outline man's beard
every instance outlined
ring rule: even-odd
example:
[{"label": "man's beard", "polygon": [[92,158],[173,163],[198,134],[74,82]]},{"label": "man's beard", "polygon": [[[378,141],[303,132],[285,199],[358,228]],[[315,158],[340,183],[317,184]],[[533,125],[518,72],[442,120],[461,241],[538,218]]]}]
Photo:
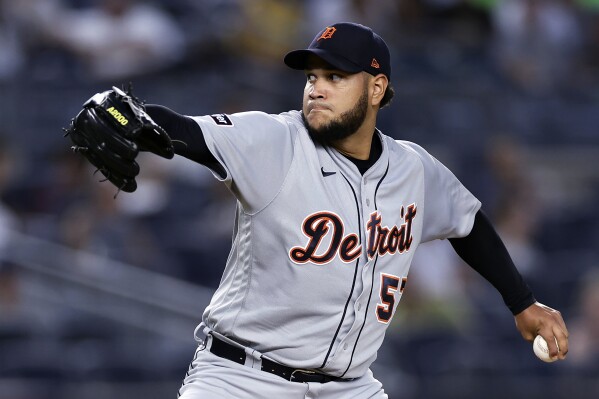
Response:
[{"label": "man's beard", "polygon": [[349,137],[358,130],[365,120],[368,107],[368,93],[365,89],[353,108],[343,113],[338,117],[318,128],[310,126],[306,117],[302,111],[302,119],[307,130],[313,140],[322,144],[330,145],[333,142]]}]

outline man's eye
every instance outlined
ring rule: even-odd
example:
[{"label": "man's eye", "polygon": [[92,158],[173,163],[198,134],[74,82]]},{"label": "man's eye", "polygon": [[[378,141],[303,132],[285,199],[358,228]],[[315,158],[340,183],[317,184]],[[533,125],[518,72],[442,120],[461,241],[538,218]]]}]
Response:
[{"label": "man's eye", "polygon": [[316,79],[314,74],[308,74],[306,75],[307,79],[308,82],[312,82]]},{"label": "man's eye", "polygon": [[342,79],[342,76],[338,74],[332,73],[329,77],[331,81],[338,81]]}]

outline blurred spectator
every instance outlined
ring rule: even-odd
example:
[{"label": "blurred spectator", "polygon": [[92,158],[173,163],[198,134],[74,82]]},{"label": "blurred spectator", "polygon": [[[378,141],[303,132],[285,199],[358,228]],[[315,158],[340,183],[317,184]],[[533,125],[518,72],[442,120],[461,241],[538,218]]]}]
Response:
[{"label": "blurred spectator", "polygon": [[231,44],[236,47],[236,51],[241,50],[246,56],[258,62],[262,61],[267,64],[280,65],[280,59],[283,54],[298,43],[298,33],[303,16],[300,2],[296,0],[282,2],[274,0],[241,1],[243,19],[241,26],[235,27],[238,34]]},{"label": "blurred spectator", "polygon": [[72,53],[87,67],[92,77],[101,80],[111,80],[128,78],[160,70],[176,63],[184,57],[184,35],[174,19],[160,8],[134,0],[98,0],[95,7],[79,9],[72,9],[61,7],[54,10],[52,19],[42,25],[43,34],[50,43],[54,43]]},{"label": "blurred spectator", "polygon": [[0,81],[11,78],[17,72],[24,62],[24,57],[21,40],[14,22],[11,17],[9,7],[7,6],[8,0],[0,0]]},{"label": "blurred spectator", "polygon": [[597,376],[599,372],[599,272],[596,270],[591,270],[586,274],[581,276],[577,307],[576,318],[568,323],[571,343],[568,355],[568,363],[579,370],[583,371],[587,375],[592,375]]},{"label": "blurred spectator", "polygon": [[597,85],[599,85],[599,1],[595,0],[579,0],[582,8],[585,12],[582,15],[582,29],[584,33],[584,48],[582,52],[583,61],[580,73],[577,77],[577,87],[583,90],[589,90],[594,97],[597,92]]},{"label": "blurred spectator", "polygon": [[517,85],[533,93],[556,89],[564,84],[572,74],[573,67],[580,57],[579,53],[582,43],[582,34],[577,12],[571,0],[506,0],[498,3],[494,13],[494,24],[496,32],[496,47],[499,66],[505,75]]},{"label": "blurred spectator", "polygon": [[352,12],[349,0],[330,0],[326,1],[312,0],[305,1],[304,6],[306,17],[306,22],[302,27],[302,31],[308,40],[312,39],[309,36],[322,29],[326,26],[339,21],[357,22]]},{"label": "blurred spectator", "polygon": [[63,0],[26,0],[14,1],[0,0],[4,2],[3,6],[5,14],[16,32],[21,43],[24,56],[23,74],[35,80],[43,80],[62,79],[67,75],[71,78],[73,77],[72,58],[67,54],[65,49],[60,48],[49,33],[55,29],[58,22],[57,16],[63,11]]},{"label": "blurred spectator", "polygon": [[[416,33],[421,28],[423,16],[425,13],[424,7],[420,0],[403,0],[398,3],[398,14],[399,22],[402,34],[406,31]],[[403,26],[407,29],[401,29]]]},{"label": "blurred spectator", "polygon": [[11,240],[11,234],[16,231],[20,230],[20,220],[15,212],[6,205],[3,200],[4,191],[14,176],[15,166],[11,147],[7,139],[0,135],[0,318],[5,322],[7,317],[12,317],[14,308],[18,300],[18,296],[17,292],[18,288],[17,276],[14,272],[13,264],[5,256],[7,250]]},{"label": "blurred spectator", "polygon": [[39,170],[39,162],[34,168],[33,172],[37,177],[36,181],[30,183],[34,187],[24,187],[18,201],[23,206],[27,207],[30,212],[34,212],[39,214],[58,215],[74,203],[83,200],[89,196],[90,187],[95,181],[89,177],[93,172],[88,166],[85,158],[75,153],[65,146],[64,150],[55,152],[43,163],[45,167],[41,174]]},{"label": "blurred spectator", "polygon": [[[19,219],[16,214],[4,201],[4,194],[6,189],[14,176],[15,170],[15,161],[13,157],[13,150],[8,140],[1,135],[0,136],[0,254],[2,253],[4,246],[8,243],[10,232],[16,230],[19,226]],[[0,261],[2,258],[0,255]]]},{"label": "blurred spectator", "polygon": [[488,44],[491,33],[491,25],[489,10],[476,5],[471,1],[463,0],[425,0],[428,15],[427,22],[428,31],[436,40],[427,46],[430,60],[433,67],[445,75],[455,76],[460,75],[475,80],[477,75],[481,73],[486,74],[483,68],[487,66],[488,58]]},{"label": "blurred spectator", "polygon": [[459,334],[472,327],[473,311],[467,288],[468,281],[464,272],[468,266],[463,263],[448,241],[437,240],[420,245],[415,253],[406,286],[406,290],[397,314],[399,320],[398,325],[402,326],[399,334],[417,335],[424,331],[429,334],[440,333]]},{"label": "blurred spectator", "polygon": [[373,28],[383,37],[387,38],[387,44],[391,46],[398,28],[397,19],[399,8],[399,2],[392,0],[380,0],[375,3],[363,0],[329,0],[325,1],[313,0],[307,0],[304,5],[307,17],[306,23],[302,25],[303,31],[312,34],[322,29],[326,26],[339,21],[356,22]]},{"label": "blurred spectator", "polygon": [[[57,238],[58,242],[76,250],[93,253],[109,259],[125,262],[135,266],[165,273],[177,274],[177,266],[176,262],[167,261],[153,231],[144,222],[141,218],[128,214],[121,209],[120,202],[115,197],[117,190],[110,182],[91,184],[88,188],[94,192],[66,208],[60,216],[57,227]],[[78,266],[84,268],[90,265],[82,264]],[[127,200],[135,202],[135,197]]]},{"label": "blurred spectator", "polygon": [[73,249],[87,251],[112,259],[123,260],[125,255],[128,233],[131,227],[131,222],[125,216],[120,214],[113,198],[115,190],[112,185],[99,183],[89,187],[95,192],[85,201],[75,202],[62,213],[59,227],[59,241]]},{"label": "blurred spectator", "polygon": [[226,62],[230,54],[230,49],[227,45],[237,34],[238,29],[242,26],[244,18],[241,11],[247,2],[238,0],[177,0],[175,1],[161,1],[162,6],[170,12],[177,20],[186,37],[186,57],[184,65],[196,71],[216,69],[220,71],[222,64]]},{"label": "blurred spectator", "polygon": [[526,165],[524,150],[516,140],[507,136],[497,136],[489,141],[487,148],[487,159],[494,188],[494,202],[489,203],[491,215],[496,224],[497,230],[502,238],[516,265],[524,275],[532,273],[539,264],[542,256],[535,244],[535,234],[543,213],[543,205],[537,191],[535,182],[529,174],[531,169]]},{"label": "blurred spectator", "polygon": [[219,181],[212,179],[205,188],[206,203],[197,209],[197,213],[190,219],[188,223],[181,226],[182,232],[178,245],[178,252],[184,256],[189,256],[188,267],[186,271],[186,279],[195,283],[213,288],[218,287],[234,235],[234,222],[236,210],[236,203],[230,191]]},{"label": "blurred spectator", "polygon": [[[289,49],[303,45],[303,38],[299,33],[304,16],[301,1],[252,0],[238,2],[238,14],[231,24],[221,24],[223,33],[221,37],[227,56],[228,63],[222,66],[227,67],[229,71],[222,85],[230,85],[230,96],[223,92],[223,98],[242,104],[246,98],[251,98],[252,109],[259,109],[266,112],[282,112],[285,106],[284,102],[289,100],[288,84],[294,72],[283,66],[282,57]],[[293,98],[293,106],[298,103],[299,98]],[[257,91],[261,91],[263,95],[255,95]]]}]

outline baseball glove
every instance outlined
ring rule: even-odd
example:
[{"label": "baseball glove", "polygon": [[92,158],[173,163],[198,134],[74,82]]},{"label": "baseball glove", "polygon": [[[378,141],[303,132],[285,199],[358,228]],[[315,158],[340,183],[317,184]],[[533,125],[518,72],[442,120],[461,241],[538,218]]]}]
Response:
[{"label": "baseball glove", "polygon": [[145,111],[144,104],[131,94],[131,87],[125,92],[113,86],[112,90],[96,94],[83,104],[83,108],[71,122],[71,127],[64,129],[66,136],[70,137],[73,144],[72,150],[82,154],[93,165],[114,185],[120,190],[127,192],[134,192],[138,186],[135,179],[139,172],[139,166],[135,159],[140,151],[149,151],[167,159],[174,158],[174,149],[170,137]]}]

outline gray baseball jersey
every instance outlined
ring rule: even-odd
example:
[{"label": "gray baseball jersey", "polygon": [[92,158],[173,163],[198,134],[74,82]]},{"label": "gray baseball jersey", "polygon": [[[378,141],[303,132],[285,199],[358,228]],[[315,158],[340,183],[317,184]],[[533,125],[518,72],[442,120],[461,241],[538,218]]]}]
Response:
[{"label": "gray baseball jersey", "polygon": [[404,141],[397,141],[377,131],[382,143],[382,155],[363,176],[352,162],[334,149],[315,144],[306,130],[298,110],[276,115],[255,112],[194,117],[203,130],[207,146],[225,170],[226,175],[213,174],[228,186],[238,201],[232,247],[221,283],[203,316],[203,321],[208,327],[285,365],[298,368],[319,369],[324,373],[351,378],[362,376],[374,360],[405,287],[411,261],[419,243],[437,239],[466,236],[470,231],[480,203],[448,169],[418,145]]}]

